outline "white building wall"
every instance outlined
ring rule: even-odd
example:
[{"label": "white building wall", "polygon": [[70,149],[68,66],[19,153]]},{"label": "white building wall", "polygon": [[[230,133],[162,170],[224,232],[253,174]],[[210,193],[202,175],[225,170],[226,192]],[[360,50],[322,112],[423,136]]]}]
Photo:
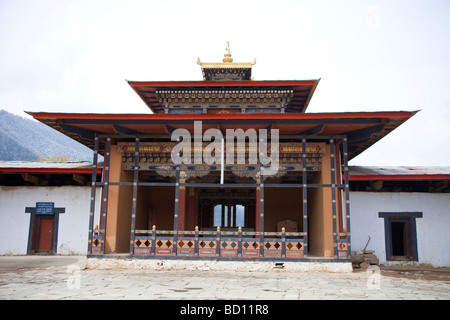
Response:
[{"label": "white building wall", "polygon": [[[6,187],[2,186],[0,189],[0,255],[22,255],[27,254],[28,237],[29,237],[30,214],[25,212],[25,207],[35,207],[37,202],[54,202],[55,207],[64,207],[66,212],[59,215],[57,254],[68,255],[72,254],[79,255],[87,255],[91,187],[66,186],[62,187],[28,187],[24,186],[16,187]],[[99,217],[100,190],[98,190],[96,198],[96,217]]]},{"label": "white building wall", "polygon": [[443,266],[450,266],[450,251],[448,247],[450,240],[450,194],[424,193],[404,193],[364,192],[350,192],[351,240],[352,250],[361,250],[365,247],[370,235],[371,239],[366,250],[374,250],[381,263],[386,263],[384,219],[379,217],[379,212],[423,212],[423,218],[416,218],[417,236],[418,263],[430,264],[436,267]]}]

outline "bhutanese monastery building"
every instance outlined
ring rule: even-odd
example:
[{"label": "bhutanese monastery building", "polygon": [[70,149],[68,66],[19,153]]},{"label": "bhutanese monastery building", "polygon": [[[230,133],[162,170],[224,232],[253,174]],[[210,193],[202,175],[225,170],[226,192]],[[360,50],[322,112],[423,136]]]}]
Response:
[{"label": "bhutanese monastery building", "polygon": [[247,261],[311,261],[350,262],[352,232],[354,227],[350,223],[351,212],[348,162],[412,117],[415,111],[306,113],[306,109],[320,80],[252,80],[252,68],[256,61],[245,63],[234,62],[228,49],[221,63],[198,62],[204,79],[200,81],[128,81],[130,86],[151,111],[147,114],[98,114],[29,112],[34,118],[91,148],[94,152],[93,165],[88,184],[90,189],[88,235],[88,255],[100,257],[119,253],[141,258],[238,260]]}]

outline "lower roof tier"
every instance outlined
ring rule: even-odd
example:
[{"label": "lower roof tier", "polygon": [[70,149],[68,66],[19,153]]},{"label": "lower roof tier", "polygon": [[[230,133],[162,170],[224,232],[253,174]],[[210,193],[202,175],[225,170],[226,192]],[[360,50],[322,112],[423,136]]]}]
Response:
[{"label": "lower roof tier", "polygon": [[218,129],[225,134],[226,129],[241,129],[245,131],[249,129],[266,129],[270,132],[275,129],[279,130],[280,139],[292,139],[304,136],[324,137],[337,136],[346,136],[348,140],[348,147],[349,159],[353,158],[388,134],[414,115],[418,111],[396,111],[392,112],[359,112],[325,113],[273,114],[103,114],[28,112],[35,119],[57,130],[92,149],[95,135],[112,135],[125,138],[138,135],[145,138],[170,139],[172,132],[176,129],[185,129],[194,135],[194,121],[201,122],[202,135],[206,130],[213,128]]}]

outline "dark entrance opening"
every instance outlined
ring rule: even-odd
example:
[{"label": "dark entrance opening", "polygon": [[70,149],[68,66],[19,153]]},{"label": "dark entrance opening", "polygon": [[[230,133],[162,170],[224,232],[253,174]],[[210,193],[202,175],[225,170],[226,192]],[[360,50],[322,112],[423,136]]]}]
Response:
[{"label": "dark entrance opening", "polygon": [[407,250],[405,250],[407,247],[406,224],[406,223],[402,221],[403,222],[391,222],[391,235],[392,255],[395,256],[406,256],[407,254]]},{"label": "dark entrance opening", "polygon": [[388,261],[406,260],[413,261],[418,261],[417,239],[416,224],[416,218],[422,218],[422,212],[380,212],[378,217],[384,218],[385,226],[386,259]]},{"label": "dark entrance opening", "polygon": [[199,206],[198,225],[203,231],[208,230],[216,230],[218,226],[223,230],[237,231],[239,226],[246,231],[255,231],[256,191],[252,188],[241,188],[217,189],[213,188],[207,189],[199,189]]}]

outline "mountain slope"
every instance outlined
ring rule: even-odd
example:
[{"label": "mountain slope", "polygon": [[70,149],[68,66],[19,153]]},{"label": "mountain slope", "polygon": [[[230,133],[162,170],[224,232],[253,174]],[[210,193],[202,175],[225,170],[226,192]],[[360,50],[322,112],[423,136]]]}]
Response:
[{"label": "mountain slope", "polygon": [[68,158],[71,161],[92,161],[93,154],[91,150],[57,131],[38,122],[31,120],[0,110],[0,161],[36,161],[40,157],[46,159],[63,156]]}]

